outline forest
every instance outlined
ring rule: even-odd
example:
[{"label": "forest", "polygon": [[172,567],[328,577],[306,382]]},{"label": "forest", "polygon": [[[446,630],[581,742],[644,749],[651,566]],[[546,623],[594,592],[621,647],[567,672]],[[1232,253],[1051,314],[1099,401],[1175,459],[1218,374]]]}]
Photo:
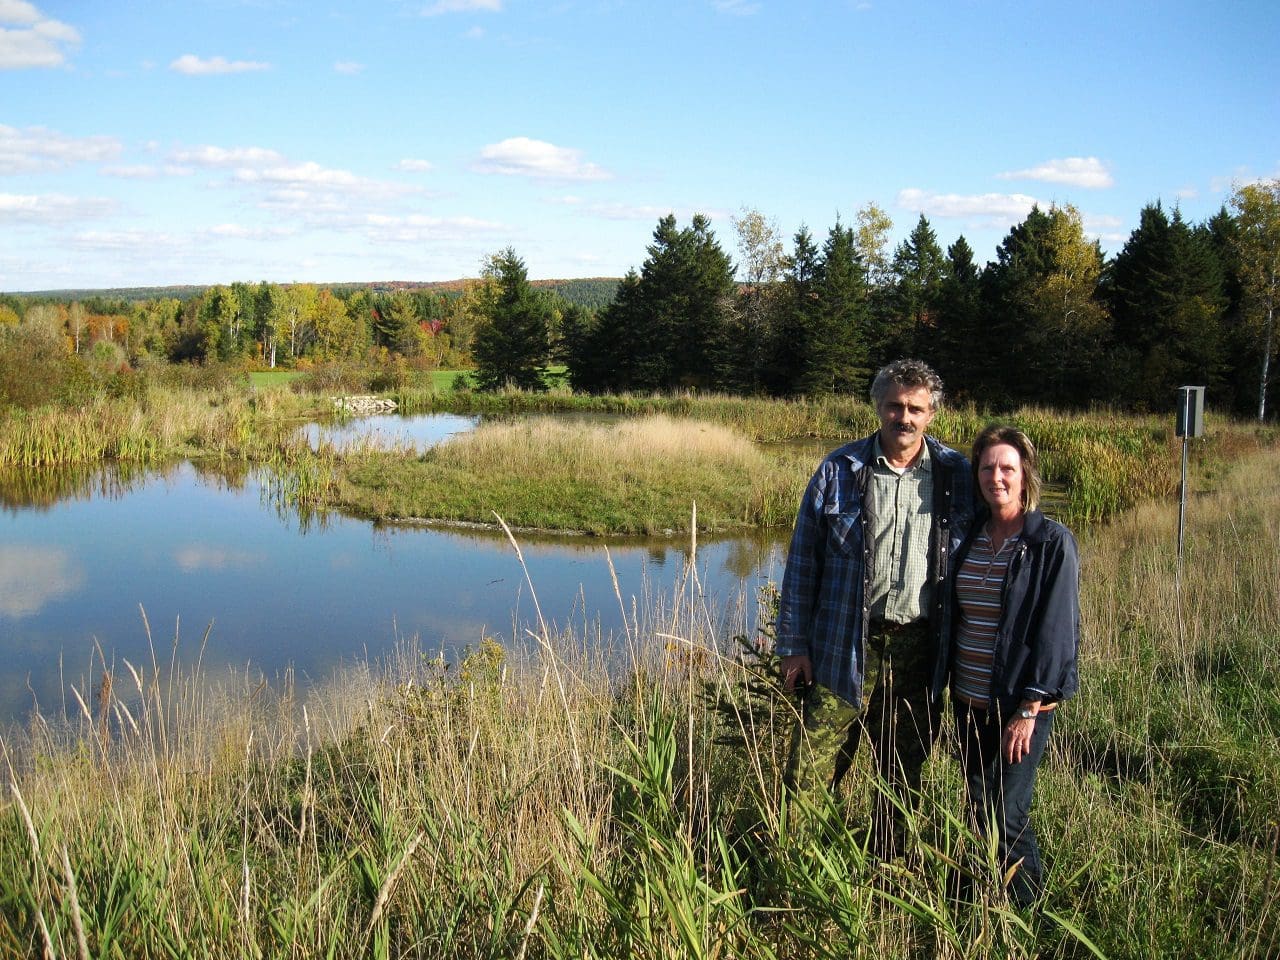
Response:
[{"label": "forest", "polygon": [[619,280],[530,281],[525,263],[511,247],[492,254],[477,278],[446,284],[316,285],[236,282],[204,288],[162,288],[142,297],[127,291],[0,295],[0,403],[25,406],[74,396],[95,378],[119,391],[157,362],[313,370],[345,365],[384,369],[393,380],[416,370],[473,369],[480,388],[546,389],[548,366],[561,365],[573,390],[583,392],[697,391],[789,397],[865,391],[872,370],[895,356],[916,355],[936,366],[952,396],[1000,409],[1028,403],[1070,409],[1104,406],[1142,412],[1170,409],[1179,384],[1204,384],[1210,405],[1233,415],[1267,419],[1275,400],[1270,374],[1280,273],[1280,180],[1241,185],[1215,216],[1195,224],[1157,202],[1146,206],[1120,252],[1107,258],[1072,205],[1035,208],[1000,241],[993,260],[980,266],[963,234],[944,249],[923,214],[905,239],[890,249],[891,219],[873,203],[816,235],[803,226],[787,242],[771,218],[751,208],[732,218],[732,255],[707,218],[696,214],[685,227],[671,214],[658,220],[641,265]]}]

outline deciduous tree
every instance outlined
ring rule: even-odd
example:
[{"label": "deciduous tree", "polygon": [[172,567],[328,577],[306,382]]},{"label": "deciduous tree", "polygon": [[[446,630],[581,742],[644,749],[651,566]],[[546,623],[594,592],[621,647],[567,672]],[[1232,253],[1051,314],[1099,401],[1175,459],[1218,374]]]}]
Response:
[{"label": "deciduous tree", "polygon": [[1237,187],[1230,202],[1236,212],[1237,230],[1235,241],[1239,268],[1249,316],[1258,334],[1261,361],[1259,375],[1257,418],[1260,423],[1265,420],[1271,361],[1274,348],[1275,313],[1280,296],[1280,178]]}]

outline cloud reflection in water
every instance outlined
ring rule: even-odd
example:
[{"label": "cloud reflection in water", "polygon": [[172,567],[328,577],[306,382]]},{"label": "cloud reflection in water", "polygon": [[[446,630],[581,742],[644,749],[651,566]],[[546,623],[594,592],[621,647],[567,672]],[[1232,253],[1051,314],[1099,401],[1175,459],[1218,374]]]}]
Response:
[{"label": "cloud reflection in water", "polygon": [[35,545],[0,545],[0,614],[16,619],[37,614],[49,602],[74,593],[83,586],[85,578],[84,571],[68,550],[56,547]]}]

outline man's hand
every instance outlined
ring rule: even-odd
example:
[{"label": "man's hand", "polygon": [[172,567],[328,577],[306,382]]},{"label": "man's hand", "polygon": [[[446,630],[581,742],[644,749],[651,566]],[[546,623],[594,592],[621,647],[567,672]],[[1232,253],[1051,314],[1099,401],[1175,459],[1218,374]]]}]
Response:
[{"label": "man's hand", "polygon": [[806,687],[813,682],[812,666],[810,657],[804,654],[785,656],[781,657],[781,672],[783,679],[783,688],[785,692],[790,693],[796,690],[797,686]]}]

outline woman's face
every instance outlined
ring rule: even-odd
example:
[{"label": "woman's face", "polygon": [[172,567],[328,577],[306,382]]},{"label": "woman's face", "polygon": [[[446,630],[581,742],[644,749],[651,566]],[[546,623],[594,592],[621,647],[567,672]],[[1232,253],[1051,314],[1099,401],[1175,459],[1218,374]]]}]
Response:
[{"label": "woman's face", "polygon": [[1007,443],[989,445],[980,456],[978,472],[978,482],[981,494],[994,514],[1007,514],[1022,511],[1023,473],[1021,458],[1016,448]]}]

